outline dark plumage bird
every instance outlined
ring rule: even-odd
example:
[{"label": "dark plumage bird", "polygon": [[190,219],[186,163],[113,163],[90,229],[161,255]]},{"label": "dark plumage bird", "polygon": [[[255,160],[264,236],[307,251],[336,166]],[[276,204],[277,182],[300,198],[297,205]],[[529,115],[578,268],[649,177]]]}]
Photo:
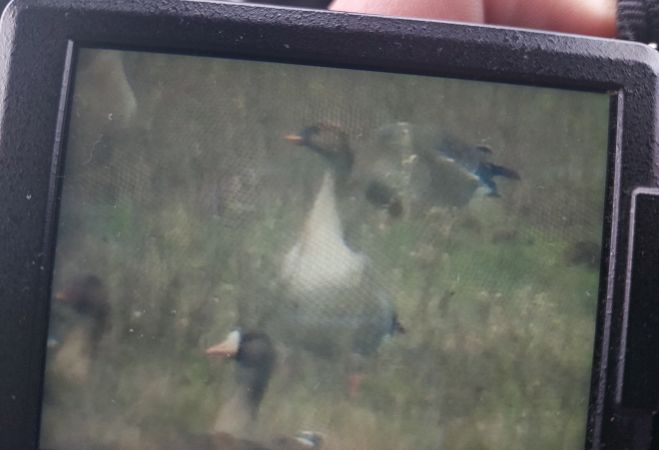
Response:
[{"label": "dark plumage bird", "polygon": [[51,313],[49,336],[49,348],[48,365],[54,376],[72,383],[81,383],[86,381],[89,375],[91,364],[96,355],[99,344],[108,327],[110,312],[110,307],[107,290],[103,282],[95,275],[88,274],[74,278],[68,282],[63,289],[55,293]]},{"label": "dark plumage bird", "polygon": [[266,334],[259,332],[247,332],[243,333],[239,330],[231,331],[224,341],[207,349],[206,354],[210,356],[218,356],[235,361],[237,370],[235,380],[236,386],[231,397],[222,407],[219,413],[212,433],[202,436],[180,436],[167,440],[178,450],[192,449],[199,450],[290,450],[317,449],[322,446],[322,437],[314,432],[301,432],[294,437],[279,436],[266,444],[244,437],[253,434],[259,408],[267,389],[276,361],[275,348],[271,340]]},{"label": "dark plumage bird", "polygon": [[432,127],[415,125],[405,122],[398,122],[384,126],[377,130],[373,144],[376,150],[394,156],[391,161],[409,174],[406,184],[398,187],[402,192],[401,196],[404,200],[417,205],[417,209],[424,210],[433,206],[462,206],[469,202],[479,188],[483,189],[488,196],[495,197],[500,196],[495,177],[501,177],[512,180],[519,180],[520,176],[515,170],[490,162],[493,152],[488,146],[469,144],[442,130]]},{"label": "dark plumage bird", "polygon": [[451,164],[455,164],[456,168],[465,172],[468,176],[472,176],[478,181],[480,185],[486,188],[488,196],[496,197],[500,197],[494,177],[502,177],[514,180],[519,180],[520,178],[517,172],[513,170],[500,165],[495,164],[486,160],[493,152],[490,147],[481,145],[470,145],[450,135],[443,134],[437,136],[437,141],[431,146],[430,155],[441,161]]},{"label": "dark plumage bird", "polygon": [[214,432],[227,432],[233,435],[248,435],[257,417],[258,410],[264,396],[274,368],[276,356],[274,347],[269,337],[263,333],[255,332],[243,333],[238,330],[233,330],[224,341],[206,350],[206,354],[210,356],[219,356],[236,361],[236,386],[231,397],[221,408],[214,427]]}]

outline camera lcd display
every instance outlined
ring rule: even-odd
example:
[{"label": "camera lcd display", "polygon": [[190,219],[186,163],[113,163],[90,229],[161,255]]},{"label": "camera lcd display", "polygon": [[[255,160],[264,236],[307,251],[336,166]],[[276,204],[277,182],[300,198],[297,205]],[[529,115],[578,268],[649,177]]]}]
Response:
[{"label": "camera lcd display", "polygon": [[584,448],[600,273],[610,96],[605,93],[392,73],[223,58],[93,49],[78,52],[67,133],[48,343],[40,448],[53,449],[275,448],[376,449],[573,449]]}]

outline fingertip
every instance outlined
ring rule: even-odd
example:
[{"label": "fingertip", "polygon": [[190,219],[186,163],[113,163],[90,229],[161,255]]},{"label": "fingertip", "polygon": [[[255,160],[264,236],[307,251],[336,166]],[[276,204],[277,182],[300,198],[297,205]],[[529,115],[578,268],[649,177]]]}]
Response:
[{"label": "fingertip", "polygon": [[445,0],[441,1],[433,0],[336,0],[329,6],[330,10],[401,17],[422,18],[427,19],[482,23],[484,19],[484,10],[482,0]]},{"label": "fingertip", "polygon": [[556,0],[552,1],[540,0],[485,0],[485,19],[486,23],[571,33],[605,37],[612,37],[616,35],[616,0]]}]

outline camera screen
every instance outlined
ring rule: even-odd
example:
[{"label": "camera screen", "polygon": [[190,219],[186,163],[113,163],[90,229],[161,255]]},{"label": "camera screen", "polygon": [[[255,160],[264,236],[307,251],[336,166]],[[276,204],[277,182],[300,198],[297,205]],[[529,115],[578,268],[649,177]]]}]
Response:
[{"label": "camera screen", "polygon": [[223,448],[404,450],[409,449],[576,449],[584,447],[594,346],[606,177],[610,95],[602,93],[416,75],[210,57],[92,49],[78,51],[66,142],[48,342],[41,435],[41,449],[219,449]]}]

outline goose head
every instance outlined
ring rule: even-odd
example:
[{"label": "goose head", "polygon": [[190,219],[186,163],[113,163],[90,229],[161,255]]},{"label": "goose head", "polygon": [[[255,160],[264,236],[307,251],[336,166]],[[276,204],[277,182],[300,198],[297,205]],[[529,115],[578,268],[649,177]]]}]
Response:
[{"label": "goose head", "polygon": [[342,184],[349,178],[353,170],[355,159],[354,153],[349,143],[348,135],[340,126],[324,122],[320,122],[315,124],[305,127],[297,134],[290,134],[284,137],[288,141],[296,145],[302,146],[320,156],[329,163],[334,172],[337,179]]},{"label": "goose head", "polygon": [[361,191],[359,195],[364,197],[369,203],[377,208],[386,210],[390,218],[399,218],[403,211],[403,205],[396,191],[385,178],[374,178],[372,169],[373,163],[381,159],[382,155],[377,153],[370,156],[360,164],[357,157],[350,144],[348,135],[340,126],[322,122],[305,127],[297,134],[284,136],[290,142],[305,147],[322,157],[329,163],[335,175],[339,191],[343,192],[349,185]]}]

